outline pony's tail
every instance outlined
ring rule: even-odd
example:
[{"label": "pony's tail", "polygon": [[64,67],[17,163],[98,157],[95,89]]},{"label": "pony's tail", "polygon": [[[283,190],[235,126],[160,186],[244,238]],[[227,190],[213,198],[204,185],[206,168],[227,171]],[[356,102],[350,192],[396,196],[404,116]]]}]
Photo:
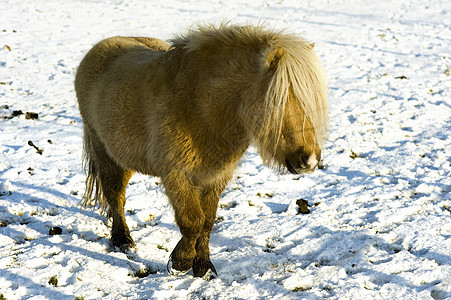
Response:
[{"label": "pony's tail", "polygon": [[85,192],[80,203],[84,211],[89,207],[98,208],[100,209],[100,214],[104,215],[108,207],[108,204],[105,197],[102,189],[101,178],[96,165],[96,154],[95,152],[96,148],[94,144],[95,135],[89,130],[85,123],[84,130],[84,136],[83,159],[83,168],[86,175],[86,181]]}]

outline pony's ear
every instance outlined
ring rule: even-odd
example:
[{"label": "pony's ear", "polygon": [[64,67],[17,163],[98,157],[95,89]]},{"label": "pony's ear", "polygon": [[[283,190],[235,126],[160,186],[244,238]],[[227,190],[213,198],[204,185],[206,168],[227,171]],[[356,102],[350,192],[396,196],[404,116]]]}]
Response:
[{"label": "pony's ear", "polygon": [[315,43],[310,43],[312,44],[308,45],[308,47],[311,51],[314,47],[315,45]]},{"label": "pony's ear", "polygon": [[268,69],[274,69],[277,65],[280,59],[284,54],[284,52],[282,48],[281,47],[277,47],[270,49],[267,53],[265,63],[265,68]]}]

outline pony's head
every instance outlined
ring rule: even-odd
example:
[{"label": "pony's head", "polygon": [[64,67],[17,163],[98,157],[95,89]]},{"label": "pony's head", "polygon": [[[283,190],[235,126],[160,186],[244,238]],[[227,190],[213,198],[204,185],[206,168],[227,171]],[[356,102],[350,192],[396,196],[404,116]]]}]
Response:
[{"label": "pony's head", "polygon": [[[184,48],[190,56],[185,63],[192,64],[198,78],[201,74],[200,70],[204,71],[202,80],[197,80],[208,87],[214,86],[219,92],[217,96],[207,95],[202,99],[213,99],[207,107],[211,112],[211,108],[226,103],[236,115],[228,116],[232,123],[239,123],[246,133],[246,141],[252,140],[264,162],[269,166],[296,174],[311,172],[315,169],[321,158],[321,147],[324,141],[328,127],[327,82],[321,62],[313,51],[313,44],[297,36],[274,30],[268,30],[261,26],[235,26],[224,23],[219,26],[200,26],[196,29],[189,31],[187,35],[172,40],[173,48]],[[220,98],[221,102],[216,101]]]},{"label": "pony's head", "polygon": [[267,46],[262,53],[262,58],[259,79],[255,81],[254,88],[255,97],[248,111],[252,115],[247,118],[253,133],[253,139],[263,160],[267,165],[296,174],[313,172],[321,159],[321,148],[325,139],[328,126],[327,84],[325,74],[321,63],[313,51],[314,45],[296,36],[277,32],[270,32],[272,35],[268,42]]}]

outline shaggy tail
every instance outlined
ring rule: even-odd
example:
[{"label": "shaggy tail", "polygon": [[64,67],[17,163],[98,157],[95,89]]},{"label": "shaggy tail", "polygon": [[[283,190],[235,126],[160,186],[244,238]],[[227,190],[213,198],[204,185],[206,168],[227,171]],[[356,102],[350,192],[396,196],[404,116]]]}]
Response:
[{"label": "shaggy tail", "polygon": [[95,135],[92,131],[87,128],[86,123],[84,126],[84,137],[83,160],[83,168],[86,175],[86,181],[85,192],[80,203],[84,211],[89,207],[98,208],[100,209],[100,214],[104,215],[108,207],[108,205],[102,189],[100,174],[99,173],[96,166],[96,154],[95,152],[96,148],[94,144]]}]

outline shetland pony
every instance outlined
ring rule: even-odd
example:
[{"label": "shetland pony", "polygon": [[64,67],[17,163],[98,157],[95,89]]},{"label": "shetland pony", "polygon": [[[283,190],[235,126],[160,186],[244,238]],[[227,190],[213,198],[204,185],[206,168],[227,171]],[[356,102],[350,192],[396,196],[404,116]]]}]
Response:
[{"label": "shetland pony", "polygon": [[328,127],[327,86],[323,67],[312,49],[314,45],[297,36],[259,26],[238,26],[223,24],[217,26],[199,26],[167,42],[154,38],[114,36],[95,45],[83,59],[76,74],[75,88],[84,127],[84,163],[87,176],[83,207],[98,206],[112,218],[111,240],[113,245],[124,249],[135,246],[124,217],[125,193],[128,181],[135,172],[161,177],[162,184],[175,213],[175,219],[182,237],[169,257],[168,269],[171,274],[186,273],[192,268],[194,275],[202,277],[210,270],[217,273],[209,258],[209,240],[221,194],[230,180],[237,163],[251,144],[255,145],[265,164],[281,171],[287,170],[294,174],[313,172],[321,158],[321,149]]}]

